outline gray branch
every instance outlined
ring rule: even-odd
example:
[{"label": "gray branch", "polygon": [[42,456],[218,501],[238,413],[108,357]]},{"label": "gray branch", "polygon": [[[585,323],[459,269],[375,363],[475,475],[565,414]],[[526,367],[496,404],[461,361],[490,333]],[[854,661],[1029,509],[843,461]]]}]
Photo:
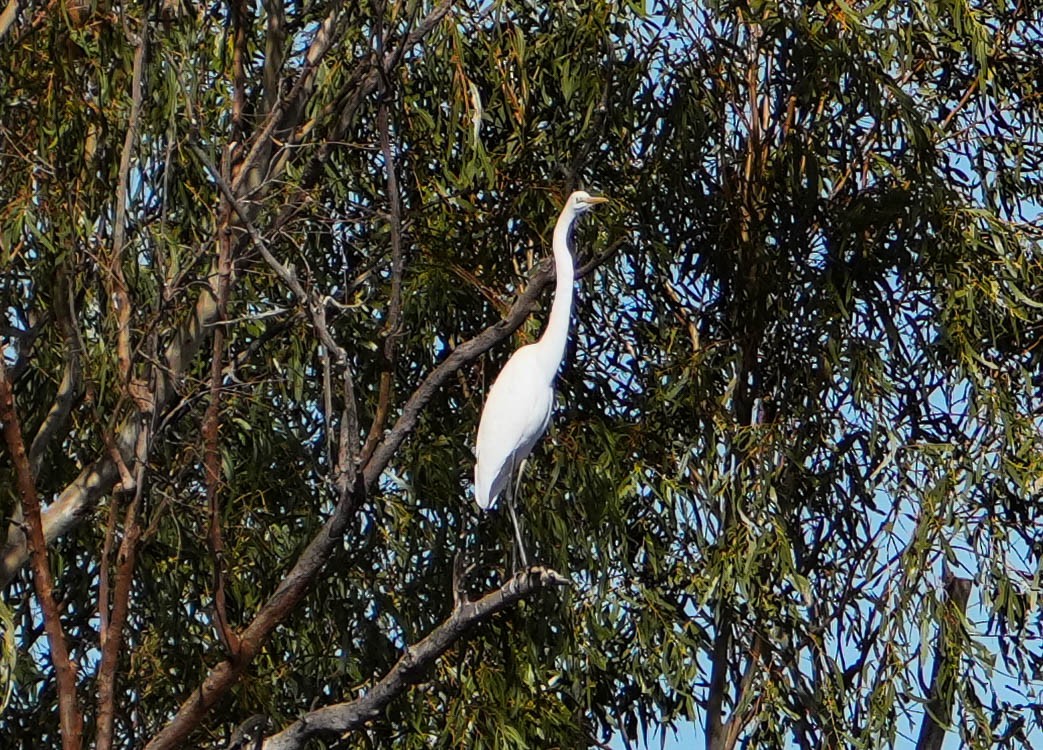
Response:
[{"label": "gray branch", "polygon": [[299,750],[312,738],[321,737],[336,739],[346,733],[360,728],[377,717],[390,702],[419,680],[426,670],[473,626],[544,588],[570,585],[568,580],[549,568],[533,567],[517,573],[500,588],[473,602],[461,601],[446,620],[416,645],[408,648],[387,674],[362,696],[352,701],[331,705],[309,712],[281,732],[267,739],[262,746],[263,750]]}]

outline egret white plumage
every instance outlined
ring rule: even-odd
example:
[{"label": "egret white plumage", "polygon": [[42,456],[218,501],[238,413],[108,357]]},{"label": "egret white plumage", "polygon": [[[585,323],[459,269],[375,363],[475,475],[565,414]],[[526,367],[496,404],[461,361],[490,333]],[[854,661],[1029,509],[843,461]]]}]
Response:
[{"label": "egret white plumage", "polygon": [[[481,417],[476,440],[475,499],[483,511],[492,508],[502,490],[508,486],[512,474],[519,469],[549,424],[554,398],[553,384],[566,348],[573,296],[574,266],[569,246],[570,235],[577,218],[608,198],[592,196],[584,191],[576,191],[569,196],[555,226],[552,245],[556,274],[555,294],[546,330],[537,342],[521,348],[512,355],[491,387]],[[514,506],[514,492],[508,491],[508,505],[522,566],[528,565]]]}]

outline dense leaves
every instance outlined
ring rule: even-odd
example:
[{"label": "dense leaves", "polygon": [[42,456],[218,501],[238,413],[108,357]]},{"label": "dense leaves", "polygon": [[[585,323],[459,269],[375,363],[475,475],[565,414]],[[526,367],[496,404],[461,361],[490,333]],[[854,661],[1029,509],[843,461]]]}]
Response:
[{"label": "dense leaves", "polygon": [[[613,199],[577,231],[578,302],[553,425],[526,469],[521,503],[532,556],[572,579],[572,589],[539,591],[469,630],[361,729],[314,747],[576,747],[645,740],[692,720],[713,747],[880,747],[920,732],[929,702],[967,747],[1033,746],[1043,734],[1040,590],[1043,473],[1043,259],[1040,254],[1042,13],[1035,3],[543,2],[83,3],[26,1],[0,27],[0,266],[4,357],[44,512],[63,625],[77,671],[88,742],[102,735],[101,667],[123,570],[130,570],[115,686],[113,747],[141,747],[174,724],[190,746],[222,748],[248,716],[268,716],[270,735],[310,711],[361,697],[451,613],[460,566],[473,596],[499,585],[509,572],[510,529],[498,513],[481,518],[469,495],[473,438],[485,392],[513,349],[537,338],[551,300],[541,262],[563,197],[581,185]],[[3,454],[0,509],[11,525],[1,624],[15,682],[0,723],[13,744],[59,746],[55,676],[25,555],[14,462]],[[280,591],[338,512],[347,520],[302,599],[279,611]],[[198,721],[174,717],[222,663],[241,671]],[[514,332],[493,328],[532,279],[543,280],[535,312]],[[222,633],[221,619],[245,639],[271,612],[276,619],[244,661]],[[217,404],[219,477],[207,475],[206,410]],[[964,608],[953,602],[954,581],[971,581]]]}]

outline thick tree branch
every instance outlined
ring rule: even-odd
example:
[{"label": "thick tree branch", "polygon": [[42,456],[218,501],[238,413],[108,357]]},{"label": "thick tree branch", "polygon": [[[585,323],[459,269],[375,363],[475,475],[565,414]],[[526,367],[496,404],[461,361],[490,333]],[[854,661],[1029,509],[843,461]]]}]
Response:
[{"label": "thick tree branch", "polygon": [[727,678],[731,638],[732,620],[731,611],[724,606],[717,621],[712,657],[710,681],[709,681],[705,724],[706,750],[722,750],[726,747],[725,738],[724,703],[727,686]]},{"label": "thick tree branch", "polygon": [[964,647],[963,628],[962,624],[973,581],[957,577],[946,571],[945,596],[941,609],[940,625],[935,650],[935,659],[929,692],[916,750],[941,750],[950,721],[956,693],[956,681],[962,679],[959,663]]},{"label": "thick tree branch", "polygon": [[[123,527],[123,538],[119,547],[111,614],[103,621],[104,629],[101,633],[102,654],[97,673],[98,695],[98,706],[96,740],[96,750],[108,750],[113,746],[116,706],[116,678],[123,632],[130,607],[130,597],[136,561],[136,554],[142,533],[139,516],[144,490],[149,437],[149,429],[140,432],[138,437],[136,471],[134,482],[134,495],[126,510]],[[99,598],[99,610],[107,610],[110,605],[109,600]],[[101,563],[108,568],[109,561],[106,556]],[[106,546],[110,544],[107,531]]]},{"label": "thick tree branch", "polygon": [[78,750],[82,745],[83,718],[78,704],[76,671],[71,661],[54,594],[46,544],[42,524],[39,500],[28,458],[14,401],[14,396],[2,357],[0,357],[0,420],[3,424],[4,437],[15,469],[18,492],[28,531],[28,545],[31,558],[33,584],[42,613],[47,634],[50,656],[55,668],[59,702],[59,716],[63,750]]},{"label": "thick tree branch", "polygon": [[9,0],[0,14],[0,41],[4,37],[17,18],[19,9],[19,0]]},{"label": "thick tree branch", "polygon": [[517,573],[500,588],[473,602],[460,601],[451,615],[426,637],[414,646],[409,647],[387,674],[362,696],[352,701],[329,706],[309,712],[281,732],[267,739],[262,746],[263,750],[299,750],[313,737],[334,739],[361,727],[378,716],[390,702],[419,680],[432,665],[473,626],[544,588],[569,585],[568,580],[553,570],[540,567],[534,567]]}]

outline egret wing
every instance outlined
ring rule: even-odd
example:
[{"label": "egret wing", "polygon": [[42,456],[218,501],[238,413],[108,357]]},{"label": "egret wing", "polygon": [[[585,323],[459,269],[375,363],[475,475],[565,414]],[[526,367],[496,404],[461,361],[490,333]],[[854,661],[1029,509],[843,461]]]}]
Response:
[{"label": "egret wing", "polygon": [[476,446],[475,492],[477,501],[482,508],[491,507],[513,473],[528,455],[548,425],[553,403],[553,390],[546,376],[536,366],[538,358],[530,347],[524,347],[513,355],[491,388],[481,417]]}]

